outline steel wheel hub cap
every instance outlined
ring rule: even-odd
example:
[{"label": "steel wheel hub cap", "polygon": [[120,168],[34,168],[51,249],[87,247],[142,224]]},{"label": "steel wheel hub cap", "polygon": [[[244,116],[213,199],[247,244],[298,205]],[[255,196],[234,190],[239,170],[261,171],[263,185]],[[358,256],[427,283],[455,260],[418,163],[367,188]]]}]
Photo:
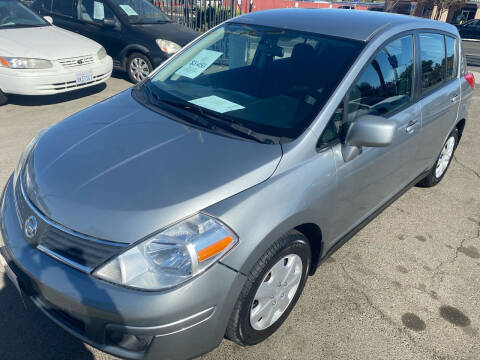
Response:
[{"label": "steel wheel hub cap", "polygon": [[301,258],[295,254],[291,254],[284,257],[275,264],[267,273],[258,288],[251,306],[250,315],[250,322],[252,327],[256,330],[263,330],[274,324],[283,314],[293,299],[298,289],[302,276],[302,270],[303,266]]},{"label": "steel wheel hub cap", "polygon": [[447,140],[443,148],[437,163],[435,174],[436,177],[439,178],[442,176],[448,166],[453,154],[455,142],[454,136],[450,136]]},{"label": "steel wheel hub cap", "polygon": [[144,59],[140,58],[133,58],[130,64],[130,70],[132,75],[136,81],[141,81],[146,78],[149,74],[150,73],[149,68],[147,63]]}]

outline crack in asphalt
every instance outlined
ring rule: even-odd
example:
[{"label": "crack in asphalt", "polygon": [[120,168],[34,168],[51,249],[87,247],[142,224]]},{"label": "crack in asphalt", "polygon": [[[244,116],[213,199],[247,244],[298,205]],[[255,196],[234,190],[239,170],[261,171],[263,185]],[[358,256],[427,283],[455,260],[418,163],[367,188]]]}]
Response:
[{"label": "crack in asphalt", "polygon": [[437,276],[441,275],[439,282],[440,284],[444,279],[444,275],[448,274],[440,269],[445,265],[449,264],[453,264],[458,258],[459,253],[461,248],[463,247],[465,242],[471,240],[475,240],[479,238],[480,238],[480,226],[477,230],[477,234],[471,237],[469,237],[462,239],[458,246],[455,248],[455,252],[453,257],[452,258],[448,260],[442,261],[436,266],[431,277],[430,278],[432,282]]},{"label": "crack in asphalt", "polygon": [[453,157],[454,161],[460,165],[474,174],[477,178],[478,179],[480,179],[480,173],[476,171],[476,170],[465,164],[459,160],[457,158],[454,154]]}]

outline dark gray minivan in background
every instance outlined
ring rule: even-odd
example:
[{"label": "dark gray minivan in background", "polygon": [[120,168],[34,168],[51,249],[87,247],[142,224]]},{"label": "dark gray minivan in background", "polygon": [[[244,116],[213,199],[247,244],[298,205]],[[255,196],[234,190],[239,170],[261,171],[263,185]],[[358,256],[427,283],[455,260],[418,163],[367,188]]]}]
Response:
[{"label": "dark gray minivan in background", "polygon": [[166,14],[147,0],[37,0],[32,4],[31,8],[43,16],[50,16],[56,26],[78,33],[99,43],[104,47],[113,60],[114,68],[126,72],[132,82],[136,83],[145,79],[151,71],[182,47],[197,37],[199,33],[172,21]]},{"label": "dark gray minivan in background", "polygon": [[6,246],[0,249],[7,274],[22,295],[32,300],[48,317],[79,339],[116,356],[133,359],[188,359],[213,350],[225,337],[241,345],[255,345],[274,333],[286,319],[301,294],[308,276],[314,274],[316,267],[412,185],[433,186],[443,179],[465,127],[474,78],[467,70],[457,29],[445,23],[399,15],[362,11],[284,9],[258,12],[234,18],[211,30],[167,60],[142,83],[82,111],[41,132],[28,145],[0,200],[0,229]]}]

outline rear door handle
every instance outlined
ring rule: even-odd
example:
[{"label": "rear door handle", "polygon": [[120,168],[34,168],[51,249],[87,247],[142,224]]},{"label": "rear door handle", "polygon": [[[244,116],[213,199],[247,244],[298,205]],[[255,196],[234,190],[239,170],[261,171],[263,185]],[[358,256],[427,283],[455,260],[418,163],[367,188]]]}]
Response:
[{"label": "rear door handle", "polygon": [[451,97],[451,102],[455,102],[459,99],[459,95],[458,94],[454,94],[452,98]]},{"label": "rear door handle", "polygon": [[407,124],[406,131],[408,133],[412,133],[414,132],[414,128],[417,123],[417,120],[412,120]]}]

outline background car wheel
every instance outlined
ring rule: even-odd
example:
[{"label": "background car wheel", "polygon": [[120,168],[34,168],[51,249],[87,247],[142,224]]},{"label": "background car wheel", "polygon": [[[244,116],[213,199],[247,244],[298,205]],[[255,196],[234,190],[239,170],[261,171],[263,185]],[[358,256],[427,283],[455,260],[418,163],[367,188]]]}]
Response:
[{"label": "background car wheel", "polygon": [[424,187],[430,187],[434,186],[440,182],[445,174],[451,162],[456,147],[458,143],[459,135],[458,129],[456,127],[450,134],[447,139],[443,146],[440,154],[435,164],[428,175],[417,186]]},{"label": "background car wheel", "polygon": [[6,95],[0,90],[0,106],[1,106],[7,103],[8,101],[8,99]]},{"label": "background car wheel", "polygon": [[256,344],[264,340],[276,331],[286,319],[296,303],[303,290],[309,271],[311,256],[311,250],[308,241],[304,235],[296,231],[290,231],[275,242],[259,260],[250,273],[232,313],[226,332],[227,338],[242,346]]},{"label": "background car wheel", "polygon": [[137,83],[143,80],[150,74],[153,69],[152,65],[149,59],[144,55],[140,53],[132,53],[128,58],[126,63],[126,67],[128,75],[130,79],[133,83]]}]

